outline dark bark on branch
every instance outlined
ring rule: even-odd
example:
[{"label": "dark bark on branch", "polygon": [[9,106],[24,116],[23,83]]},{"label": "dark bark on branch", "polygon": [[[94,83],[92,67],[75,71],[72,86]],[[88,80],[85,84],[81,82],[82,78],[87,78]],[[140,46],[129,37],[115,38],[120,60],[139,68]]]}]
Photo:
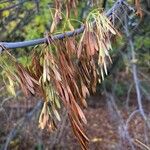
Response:
[{"label": "dark bark on branch", "polygon": [[[40,39],[28,40],[30,41],[16,42],[0,42],[0,54],[5,48],[8,49],[23,48],[23,47],[34,46],[40,44],[46,43],[47,42],[47,38],[38,38]],[[55,35],[51,37],[53,40],[62,39],[66,37],[66,36],[69,37],[77,35],[83,32],[84,30],[84,26],[81,26],[81,27],[73,31],[71,31],[61,34]],[[123,3],[126,0],[118,0],[113,6],[113,7],[106,12],[106,15],[109,17],[111,17],[115,11],[122,7]]]}]

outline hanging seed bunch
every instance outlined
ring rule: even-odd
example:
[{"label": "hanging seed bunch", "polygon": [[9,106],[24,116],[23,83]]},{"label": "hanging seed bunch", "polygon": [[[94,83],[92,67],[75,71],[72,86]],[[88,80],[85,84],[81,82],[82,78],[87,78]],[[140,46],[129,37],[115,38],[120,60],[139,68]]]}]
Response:
[{"label": "hanging seed bunch", "polygon": [[40,84],[41,89],[42,88],[44,96],[44,100],[45,100],[41,113],[39,119],[39,126],[42,130],[43,129],[47,126],[50,132],[57,128],[54,117],[59,121],[61,120],[60,115],[58,111],[59,108],[60,110],[60,103],[59,98],[57,92],[54,88],[53,84],[53,78],[56,78],[56,80],[61,80],[61,79],[60,75],[58,71],[58,67],[55,61],[55,59],[52,52],[51,51],[51,46],[46,46],[41,53],[40,60],[42,67],[42,74],[39,80]]},{"label": "hanging seed bunch", "polygon": [[[112,62],[109,54],[109,50],[112,50],[110,39],[112,35],[116,35],[117,33],[116,29],[113,26],[110,21],[104,14],[105,13],[100,13],[100,11],[96,9],[97,10],[93,10],[88,16],[86,21],[85,30],[80,40],[80,42],[78,52],[78,58],[80,58],[83,53],[86,53],[87,57],[92,58],[93,56],[97,56],[98,60],[98,64],[100,71],[101,77],[104,81],[104,72],[107,76],[107,69],[108,59],[111,63]],[[84,50],[83,52],[83,47],[85,47]]]},{"label": "hanging seed bunch", "polygon": [[56,42],[51,39],[50,41],[48,38],[48,44],[43,50],[40,55],[40,60],[42,68],[42,74],[40,78],[39,77],[40,86],[43,92],[44,98],[44,103],[39,119],[39,127],[43,129],[47,127],[53,131],[56,127],[55,119],[56,117],[59,122],[61,120],[58,109],[60,109],[60,104],[63,103],[63,104],[67,110],[70,122],[74,133],[78,139],[83,149],[86,149],[88,141],[88,139],[84,131],[82,123],[86,123],[87,122],[82,110],[79,105],[80,103],[82,107],[87,105],[85,100],[87,92],[89,95],[88,88],[87,90],[83,83],[78,82],[79,77],[78,68],[76,62],[76,48],[77,42],[76,42],[74,37],[71,38],[67,38],[66,40]]},{"label": "hanging seed bunch", "polygon": [[15,59],[14,63],[15,69],[13,72],[7,71],[5,72],[7,75],[10,87],[10,90],[14,96],[14,83],[13,81],[18,82],[23,92],[26,96],[30,95],[36,95],[41,97],[45,100],[39,118],[39,127],[42,129],[46,128],[50,131],[54,131],[57,127],[56,121],[61,121],[60,109],[62,105],[66,108],[71,125],[74,133],[78,140],[81,145],[82,149],[86,150],[88,148],[88,144],[89,140],[84,130],[84,125],[87,121],[82,109],[87,106],[86,97],[90,95],[90,92],[96,92],[96,86],[99,79],[104,79],[104,73],[107,74],[107,64],[111,59],[108,51],[112,49],[110,41],[111,35],[115,35],[117,32],[109,20],[104,14],[99,12],[98,10],[93,10],[88,16],[85,25],[85,29],[80,39],[74,37],[67,37],[64,39],[59,41],[57,40],[54,41],[51,36],[47,36],[47,44],[44,44],[41,49],[33,52],[31,62],[29,66],[25,67],[19,63]]},{"label": "hanging seed bunch", "polygon": [[78,0],[66,0],[65,4],[66,8],[66,15],[69,19],[71,12],[72,9],[76,17],[78,14],[77,8],[78,2]]},{"label": "hanging seed bunch", "polygon": [[[75,15],[77,18],[78,12],[77,8],[78,2],[78,0],[55,0],[54,3],[55,8],[54,6],[55,13],[54,11],[54,13],[50,10],[53,22],[52,20],[52,23],[50,29],[50,33],[53,33],[57,27],[58,24],[61,23],[62,20],[64,16],[65,16],[67,24],[72,28],[73,31],[74,29],[74,28],[71,23],[70,21],[71,15],[72,10]],[[64,15],[63,11],[64,7],[66,11],[65,10],[65,14]]]}]

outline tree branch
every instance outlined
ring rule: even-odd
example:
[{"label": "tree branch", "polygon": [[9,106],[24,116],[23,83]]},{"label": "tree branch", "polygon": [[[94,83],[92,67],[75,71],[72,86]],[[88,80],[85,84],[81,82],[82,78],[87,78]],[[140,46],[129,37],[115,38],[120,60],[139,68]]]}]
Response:
[{"label": "tree branch", "polygon": [[[47,38],[38,38],[40,39],[28,40],[30,41],[16,42],[0,42],[0,54],[5,48],[8,49],[22,48],[25,47],[32,46],[45,43],[47,40]],[[81,27],[73,31],[71,31],[64,33],[52,36],[53,41],[54,40],[56,40],[60,39],[60,40],[66,37],[66,36],[69,37],[80,34],[81,33],[84,31],[84,26],[81,26]],[[113,15],[115,11],[119,9],[124,4],[122,3],[126,0],[117,0],[117,1],[113,6],[113,7],[109,9],[106,13],[106,16],[111,17],[111,15]]]},{"label": "tree branch", "polygon": [[131,61],[132,65],[131,63],[133,78],[134,82],[136,91],[138,106],[141,114],[144,120],[147,121],[147,118],[143,108],[142,101],[142,99],[140,87],[140,83],[139,81],[137,68],[136,61],[136,56],[133,42],[133,38],[129,32],[130,32],[128,28],[128,18],[129,17],[125,16],[125,32],[128,40],[130,51],[131,49],[131,59],[132,63]]}]

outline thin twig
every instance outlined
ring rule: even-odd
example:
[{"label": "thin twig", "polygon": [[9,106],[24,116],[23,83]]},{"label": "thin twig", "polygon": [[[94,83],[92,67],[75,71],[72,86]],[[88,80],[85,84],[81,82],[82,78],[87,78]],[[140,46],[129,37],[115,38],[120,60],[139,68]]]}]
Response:
[{"label": "thin twig", "polygon": [[131,91],[133,87],[133,84],[131,84],[128,89],[126,101],[126,108],[128,112],[129,110],[129,103]]},{"label": "thin twig", "polygon": [[[140,112],[144,119],[145,120],[147,120],[147,118],[143,109],[141,94],[140,89],[140,85],[139,80],[137,74],[138,74],[137,67],[136,63],[134,63],[130,64],[132,65],[133,81],[134,80],[136,90],[137,98],[138,105]],[[127,16],[125,16],[125,23],[124,28],[125,26],[125,32],[127,36],[128,42],[129,40],[129,44],[131,51],[131,58],[133,62],[135,61],[133,60],[136,60],[135,52],[134,47],[133,41],[131,36],[129,32],[127,20]]]},{"label": "thin twig", "polygon": [[[0,104],[0,111],[3,110],[3,105],[8,101],[14,98],[14,96],[10,96],[2,100],[2,102]],[[22,92],[20,90],[16,92],[16,96],[17,96]]]},{"label": "thin twig", "polygon": [[137,143],[142,147],[147,150],[150,150],[150,147],[149,147],[140,141],[141,140],[135,139],[136,144]]},{"label": "thin twig", "polygon": [[121,136],[122,137],[128,140],[130,147],[131,145],[132,150],[135,150],[135,148],[132,142],[132,138],[130,136],[124,120],[118,108],[114,99],[113,95],[112,95],[106,91],[106,90],[105,88],[105,93],[109,101],[110,99],[112,107],[113,108],[117,115],[117,120],[119,120],[119,126],[118,127],[119,133]]},{"label": "thin twig", "polygon": [[139,108],[138,110],[133,111],[130,115],[126,121],[126,128],[128,129],[130,121],[132,120],[135,115],[135,114],[140,113],[140,112]]}]

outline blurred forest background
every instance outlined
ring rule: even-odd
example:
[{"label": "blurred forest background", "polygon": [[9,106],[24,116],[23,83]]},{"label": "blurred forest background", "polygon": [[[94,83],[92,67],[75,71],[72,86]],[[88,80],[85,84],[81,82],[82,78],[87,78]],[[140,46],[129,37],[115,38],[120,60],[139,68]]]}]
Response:
[{"label": "blurred forest background", "polygon": [[[121,17],[115,24],[122,37],[118,39],[113,39],[113,50],[111,55],[113,62],[109,69],[109,74],[102,83],[103,84],[98,85],[96,94],[91,95],[87,100],[88,104],[88,108],[84,110],[85,116],[87,117],[88,123],[85,127],[90,139],[90,150],[125,150],[129,149],[142,150],[150,150],[150,11],[150,0],[141,0],[141,5],[143,13],[143,18],[136,16],[135,12],[131,12],[126,23]],[[81,149],[70,128],[65,110],[62,109],[62,121],[59,123],[57,131],[52,133],[46,130],[42,130],[38,128],[38,117],[41,109],[40,100],[35,97],[24,97],[19,88],[16,89],[16,97],[9,95],[6,89],[5,83],[3,81],[3,74],[1,70],[0,87],[0,149],[25,150],[31,149],[42,150],[49,149],[76,150]],[[5,41],[12,42],[29,40],[37,38],[44,37],[46,33],[50,31],[50,27],[52,22],[52,16],[54,4],[52,0],[0,0],[0,42]],[[106,12],[113,5],[115,1],[109,0],[81,0],[77,6],[78,15],[71,14],[71,24],[76,28],[80,27],[80,21],[83,23],[87,15],[91,10],[98,7],[103,8]],[[11,53],[24,65],[28,64],[33,47],[27,47],[12,50]],[[61,33],[69,29],[63,29],[63,22],[56,32]],[[130,9],[134,8],[133,1],[129,1]]]}]

